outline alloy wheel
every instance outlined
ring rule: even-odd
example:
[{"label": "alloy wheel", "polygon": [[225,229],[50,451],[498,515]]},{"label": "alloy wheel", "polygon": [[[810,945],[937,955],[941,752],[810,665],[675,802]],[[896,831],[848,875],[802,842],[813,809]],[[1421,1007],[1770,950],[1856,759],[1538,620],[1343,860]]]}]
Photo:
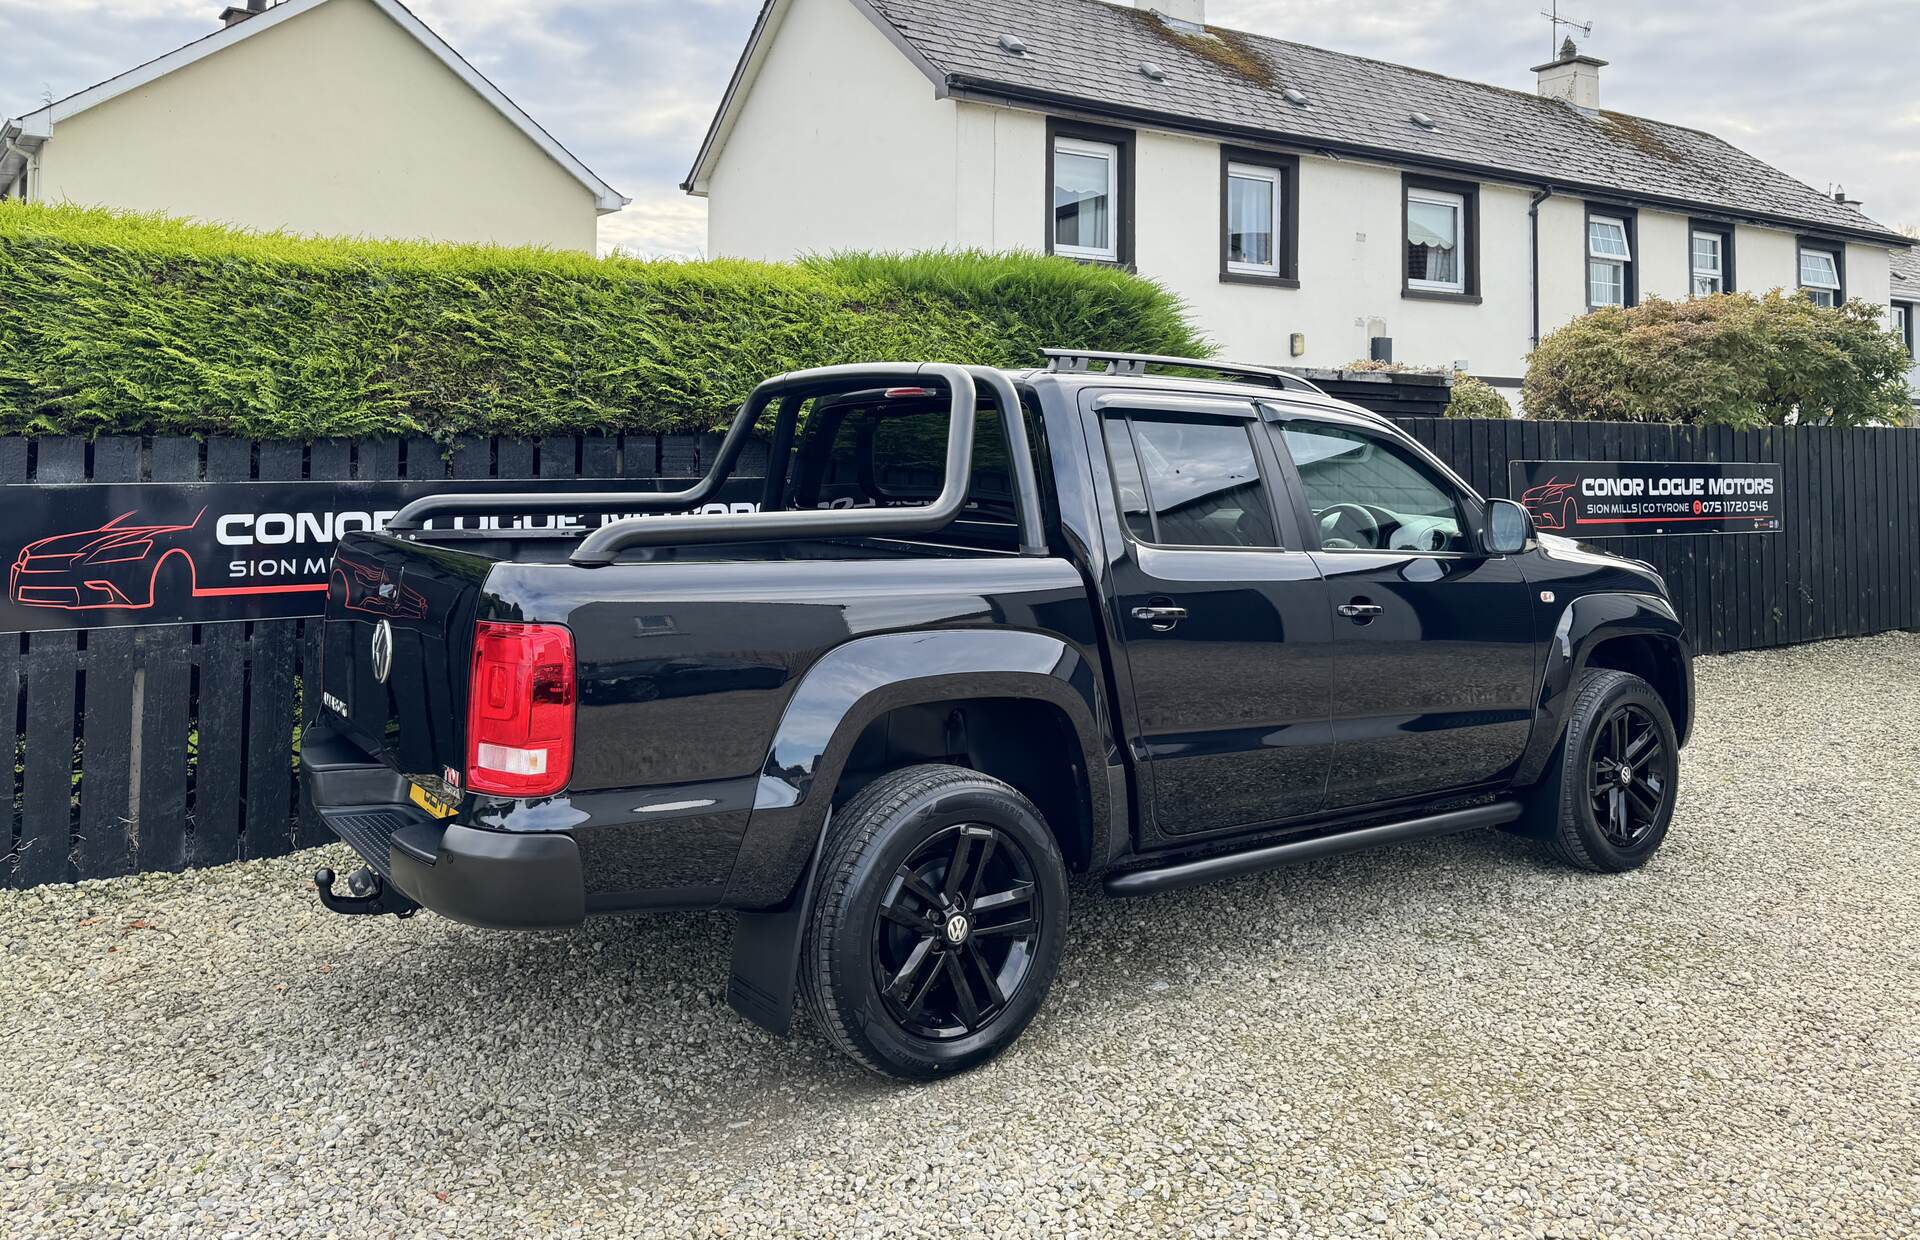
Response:
[{"label": "alloy wheel", "polygon": [[1607,841],[1620,849],[1634,848],[1657,828],[1673,779],[1672,756],[1652,715],[1641,707],[1627,703],[1601,721],[1588,765],[1588,796],[1596,822]]},{"label": "alloy wheel", "polygon": [[888,886],[875,919],[873,962],[875,984],[890,1015],[907,1031],[925,1038],[952,1039],[980,1032],[1003,1013],[1030,973],[1038,946],[1041,921],[1040,896],[1030,858],[1012,835],[986,825],[964,824],[946,827],[919,845],[896,872]]}]

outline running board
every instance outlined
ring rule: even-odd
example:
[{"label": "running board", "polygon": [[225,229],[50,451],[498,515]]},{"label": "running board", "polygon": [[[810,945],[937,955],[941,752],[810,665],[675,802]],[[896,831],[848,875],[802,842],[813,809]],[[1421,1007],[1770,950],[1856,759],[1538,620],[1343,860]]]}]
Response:
[{"label": "running board", "polygon": [[1300,840],[1247,851],[1209,857],[1157,868],[1126,871],[1106,878],[1105,890],[1113,896],[1143,896],[1272,869],[1296,862],[1507,824],[1519,819],[1523,811],[1520,804],[1508,801]]}]

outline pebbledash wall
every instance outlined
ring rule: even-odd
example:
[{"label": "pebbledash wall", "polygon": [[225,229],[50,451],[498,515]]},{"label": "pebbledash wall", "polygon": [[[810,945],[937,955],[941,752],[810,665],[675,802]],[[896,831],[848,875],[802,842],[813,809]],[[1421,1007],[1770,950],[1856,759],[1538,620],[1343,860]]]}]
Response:
[{"label": "pebbledash wall", "polygon": [[[327,841],[301,797],[294,758],[298,731],[313,701],[305,679],[315,664],[318,623],[298,618],[0,635],[0,741],[13,756],[5,827],[0,829],[0,886],[22,887],[279,855]],[[1781,428],[1753,431],[1632,424],[1454,420],[1418,417],[1400,421],[1487,495],[1506,495],[1510,460],[1772,461],[1783,469],[1785,529],[1781,533],[1617,539],[1607,549],[1649,561],[1663,572],[1699,652],[1723,652],[1920,627],[1920,558],[1912,554],[1912,531],[1920,526],[1920,431]],[[0,439],[0,484],[317,480],[697,477],[711,461],[718,437],[650,436],[461,440],[449,449],[427,440],[296,443],[229,439]],[[1419,392],[1403,391],[1407,409],[1422,408]]]},{"label": "pebbledash wall", "polygon": [[[1047,117],[1041,113],[948,98],[930,99],[927,78],[846,0],[795,0],[776,38],[767,39],[756,85],[730,131],[708,186],[710,252],[716,256],[778,259],[848,248],[911,250],[950,247],[1043,250],[1047,243]],[[1437,301],[1403,297],[1402,169],[1299,151],[1299,288],[1224,282],[1220,274],[1221,145],[1214,141],[1140,128],[1134,131],[1134,267],[1179,294],[1225,358],[1331,368],[1366,357],[1375,330],[1393,339],[1397,360],[1436,367],[1464,361],[1469,372],[1498,380],[1511,401],[1533,345],[1529,188],[1479,179],[1479,301]],[[1558,195],[1541,204],[1539,224],[1541,331],[1547,333],[1586,312],[1586,200]],[[1691,290],[1690,217],[1644,206],[1637,210],[1636,278],[1640,297],[1685,298]],[[1799,286],[1797,233],[1742,224],[1735,229],[1734,288],[1758,293]],[[1845,248],[1846,294],[1883,307],[1890,303],[1889,250],[1850,243]],[[1304,333],[1305,353],[1291,354],[1290,336]],[[803,99],[807,115],[797,116],[788,103]]]}]

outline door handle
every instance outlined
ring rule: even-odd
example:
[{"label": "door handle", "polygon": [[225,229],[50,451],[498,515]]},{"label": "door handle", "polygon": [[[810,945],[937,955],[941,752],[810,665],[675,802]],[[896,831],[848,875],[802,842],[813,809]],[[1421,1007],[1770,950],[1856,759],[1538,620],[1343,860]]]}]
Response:
[{"label": "door handle", "polygon": [[1131,613],[1134,619],[1148,622],[1155,631],[1167,631],[1173,628],[1178,622],[1187,618],[1189,614],[1186,608],[1175,605],[1136,606]]},{"label": "door handle", "polygon": [[1360,600],[1336,608],[1339,614],[1347,618],[1364,621],[1384,614],[1385,607]]}]

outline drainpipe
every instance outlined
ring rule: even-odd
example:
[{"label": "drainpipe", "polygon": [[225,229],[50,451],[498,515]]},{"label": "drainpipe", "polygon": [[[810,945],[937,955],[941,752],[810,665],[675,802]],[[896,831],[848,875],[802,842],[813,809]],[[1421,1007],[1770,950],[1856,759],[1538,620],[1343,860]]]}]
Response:
[{"label": "drainpipe", "polygon": [[1555,194],[1551,186],[1545,186],[1531,196],[1529,207],[1531,246],[1531,275],[1530,282],[1531,304],[1531,349],[1537,350],[1541,340],[1540,245],[1539,240],[1539,212],[1541,205]]}]

